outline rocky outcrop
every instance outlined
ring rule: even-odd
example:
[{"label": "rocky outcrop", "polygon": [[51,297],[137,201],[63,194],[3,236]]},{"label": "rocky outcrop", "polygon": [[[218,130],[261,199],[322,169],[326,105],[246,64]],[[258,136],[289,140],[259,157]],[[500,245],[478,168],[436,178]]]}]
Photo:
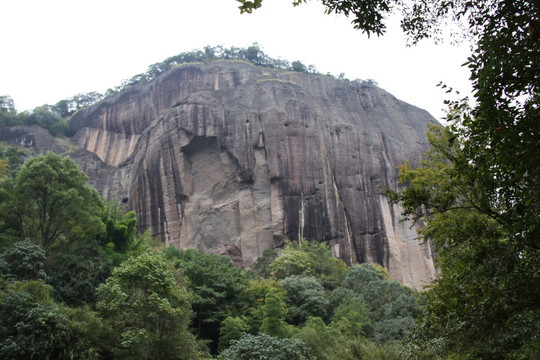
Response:
[{"label": "rocky outcrop", "polygon": [[52,136],[48,130],[38,126],[20,126],[0,127],[0,142],[2,142],[10,145],[33,149],[36,153],[44,153],[48,151],[52,151],[58,153],[65,153],[71,145],[67,140],[64,143]]},{"label": "rocky outcrop", "polygon": [[388,204],[379,187],[397,188],[397,166],[407,160],[416,164],[427,147],[425,132],[427,123],[435,121],[427,112],[398,100],[378,87],[319,75],[312,75],[258,67],[240,61],[216,61],[202,64],[188,64],[177,67],[146,84],[134,86],[93,106],[78,112],[71,120],[72,141],[80,150],[75,157],[105,197],[119,199],[139,215],[139,230],[150,229],[168,244],[228,254],[238,263],[249,265],[267,248],[281,247],[286,239],[295,241],[300,238],[329,242],[335,255],[348,263],[369,262],[379,263],[388,268],[392,277],[404,284],[419,288],[433,276],[435,271],[430,245],[415,241],[416,231],[400,221],[400,207]]}]

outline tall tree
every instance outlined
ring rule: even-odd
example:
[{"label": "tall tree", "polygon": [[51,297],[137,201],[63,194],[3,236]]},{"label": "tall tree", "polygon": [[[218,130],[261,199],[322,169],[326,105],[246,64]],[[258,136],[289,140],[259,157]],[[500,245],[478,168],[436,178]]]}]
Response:
[{"label": "tall tree", "polygon": [[241,314],[247,317],[249,328],[247,332],[252,333],[256,333],[260,330],[263,318],[264,318],[264,307],[266,294],[270,291],[278,292],[283,299],[284,297],[284,291],[281,282],[273,279],[261,279],[257,280],[250,280],[246,288],[242,292],[239,297],[239,303],[243,305],[241,309]]},{"label": "tall tree", "polygon": [[283,279],[289,276],[296,275],[307,277],[314,277],[322,281],[325,288],[331,290],[339,286],[344,277],[347,272],[347,265],[341,260],[333,257],[330,249],[328,245],[324,243],[309,242],[304,240],[299,244],[290,242],[276,259],[269,265],[269,269],[276,278]]},{"label": "tall tree", "polygon": [[[26,151],[15,146],[7,146],[0,142],[0,159],[7,162],[7,169],[6,176],[13,179],[22,166],[27,155]],[[0,174],[0,178],[2,177]]]},{"label": "tall tree", "polygon": [[58,359],[62,358],[71,338],[71,331],[67,317],[59,306],[55,304],[50,295],[52,288],[38,281],[31,280],[27,281],[2,284],[0,291],[0,358],[7,359]]},{"label": "tall tree", "polygon": [[188,330],[188,326],[191,313],[190,309],[192,296],[187,288],[187,282],[181,272],[177,270],[161,256],[153,253],[146,253],[134,258],[130,258],[115,269],[107,281],[98,288],[98,299],[97,308],[103,317],[109,321],[116,334],[115,354],[124,359],[191,359],[196,358],[196,346],[194,338]]},{"label": "tall tree", "polygon": [[22,235],[43,246],[46,250],[61,239],[71,240],[88,239],[94,238],[103,231],[103,225],[100,219],[102,208],[102,202],[96,190],[86,184],[88,178],[71,159],[61,157],[50,152],[31,159],[23,166],[17,175],[13,191],[15,202],[14,211],[17,215],[21,224]]},{"label": "tall tree", "polygon": [[237,340],[241,338],[242,334],[248,330],[248,326],[246,323],[245,319],[238,317],[234,317],[228,316],[221,324],[220,329],[219,350],[222,351],[229,347],[232,340]]},{"label": "tall tree", "polygon": [[57,251],[48,258],[48,267],[49,283],[54,286],[55,299],[70,306],[80,306],[84,304],[94,304],[96,300],[96,288],[110,276],[111,272],[111,265],[97,242],[93,241],[80,241],[75,244],[64,251]]},{"label": "tall tree", "polygon": [[8,95],[2,95],[0,98],[0,126],[7,126],[16,124],[20,123],[19,122],[13,99]]},{"label": "tall tree", "polygon": [[[363,334],[379,343],[403,340],[414,324],[419,312],[413,289],[401,285],[395,281],[390,279],[386,270],[378,265],[366,264],[351,267],[340,287],[333,291],[331,303],[335,309],[332,321],[344,332],[357,336]],[[362,318],[367,316],[367,321]]]},{"label": "tall tree", "polygon": [[238,268],[231,262],[230,258],[216,254],[208,254],[194,249],[182,250],[174,247],[170,247],[162,251],[165,257],[174,262],[176,267],[181,269],[190,282],[189,286],[194,295],[193,304],[193,310],[195,314],[194,324],[198,331],[199,336],[213,341],[212,350],[217,348],[219,337],[219,324],[234,311],[238,298],[247,285],[247,273],[243,270]]},{"label": "tall tree", "polygon": [[0,276],[6,280],[38,280],[47,281],[48,277],[45,271],[45,261],[46,259],[45,252],[42,247],[26,239],[15,243],[4,251],[0,256]]},{"label": "tall tree", "polygon": [[364,337],[366,334],[366,329],[370,324],[370,320],[368,314],[368,309],[365,303],[361,297],[352,298],[350,297],[345,299],[335,310],[331,325],[345,336],[352,337]]},{"label": "tall tree", "polygon": [[260,331],[271,336],[280,338],[284,338],[288,336],[286,324],[284,320],[285,318],[285,303],[282,294],[276,291],[270,290],[266,295],[263,310],[264,314]]},{"label": "tall tree", "polygon": [[286,294],[286,302],[294,307],[294,312],[288,317],[292,320],[291,323],[297,325],[306,321],[311,316],[325,317],[328,307],[328,301],[321,281],[311,277],[303,277],[296,275],[294,275],[281,280],[281,282]]},{"label": "tall tree", "polygon": [[[432,128],[433,133],[428,137],[433,147],[419,169],[413,169],[407,164],[401,170],[401,181],[409,185],[397,193],[389,193],[393,201],[399,202],[404,206],[405,214],[415,221],[425,224],[421,234],[424,238],[433,240],[438,251],[441,274],[426,293],[426,310],[417,333],[417,340],[421,343],[434,345],[434,349],[442,356],[452,353],[461,353],[478,359],[535,358],[540,356],[540,294],[537,284],[540,280],[540,252],[537,239],[531,236],[535,228],[534,223],[530,222],[530,228],[518,229],[525,224],[507,224],[504,220],[513,207],[525,205],[506,200],[504,190],[481,186],[485,182],[498,182],[498,178],[479,179],[474,164],[466,153],[469,149],[462,143],[472,141],[459,135],[452,127],[444,128]],[[478,148],[477,152],[483,152],[484,148]]]}]

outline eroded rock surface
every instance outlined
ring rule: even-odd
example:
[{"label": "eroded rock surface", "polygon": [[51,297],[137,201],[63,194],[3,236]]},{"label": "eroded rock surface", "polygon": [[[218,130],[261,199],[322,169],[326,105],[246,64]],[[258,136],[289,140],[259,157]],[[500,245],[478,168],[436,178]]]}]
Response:
[{"label": "eroded rock surface", "polygon": [[321,76],[257,67],[240,61],[218,61],[209,63],[178,66],[149,83],[132,87],[76,114],[71,121],[72,140],[80,150],[77,160],[105,197],[122,199],[129,209],[137,210],[140,230],[150,229],[168,244],[228,254],[238,263],[250,264],[267,248],[281,247],[286,239],[330,242],[335,255],[348,263],[373,262],[387,266],[392,277],[407,285],[419,288],[435,273],[431,248],[415,240],[416,232],[405,223],[400,223],[400,208],[389,205],[378,187],[397,188],[397,166],[407,160],[416,163],[427,149],[426,124],[435,121],[427,112],[400,101],[379,87]]}]

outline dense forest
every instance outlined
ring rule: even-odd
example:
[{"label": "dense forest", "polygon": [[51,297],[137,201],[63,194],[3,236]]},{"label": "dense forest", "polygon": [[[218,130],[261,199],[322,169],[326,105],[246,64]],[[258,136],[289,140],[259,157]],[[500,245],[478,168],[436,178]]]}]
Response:
[{"label": "dense forest", "polygon": [[[389,14],[401,13],[403,30],[413,44],[425,38],[438,38],[445,23],[458,22],[458,35],[470,39],[472,54],[468,61],[474,92],[474,103],[466,99],[449,102],[446,128],[430,127],[428,135],[432,147],[418,169],[405,164],[400,170],[402,186],[398,192],[385,191],[390,200],[402,205],[408,218],[424,226],[420,236],[436,243],[440,274],[424,293],[417,294],[389,279],[384,269],[367,263],[350,267],[333,258],[325,244],[290,243],[278,254],[268,250],[251,269],[236,269],[226,257],[166,247],[148,235],[135,233],[136,216],[112,202],[103,202],[71,160],[49,153],[21,161],[30,155],[10,147],[1,147],[0,176],[0,274],[0,353],[2,358],[161,359],[185,358],[266,359],[540,359],[540,157],[539,153],[540,125],[540,8],[537,1],[524,0],[466,1],[424,0],[410,6],[400,1],[322,1],[329,13],[342,13],[352,18],[354,27],[368,34],[383,35]],[[67,129],[65,117],[84,105],[79,98],[28,113],[17,113],[9,97],[3,97],[0,106],[0,125],[37,124],[60,136]],[[170,59],[153,71],[134,77],[118,89],[149,80],[183,61],[202,61],[205,59]],[[240,1],[243,11],[250,12],[261,6],[263,1]],[[103,95],[98,94],[88,102],[98,101]]]},{"label": "dense forest", "polygon": [[340,260],[334,258],[326,244],[306,242],[290,243],[278,254],[269,248],[251,269],[242,269],[234,266],[229,258],[214,254],[168,247],[148,234],[136,234],[136,214],[124,211],[116,202],[103,202],[95,189],[86,184],[87,178],[71,159],[50,153],[30,157],[22,165],[22,159],[29,155],[22,150],[2,145],[0,155],[5,165],[0,184],[0,340],[0,357],[14,359],[74,358],[85,359],[197,359],[217,357],[223,359],[265,358],[280,359],[399,358],[405,349],[400,343],[409,333],[422,309],[413,290],[389,279],[387,271],[379,266],[364,264],[349,268]]}]

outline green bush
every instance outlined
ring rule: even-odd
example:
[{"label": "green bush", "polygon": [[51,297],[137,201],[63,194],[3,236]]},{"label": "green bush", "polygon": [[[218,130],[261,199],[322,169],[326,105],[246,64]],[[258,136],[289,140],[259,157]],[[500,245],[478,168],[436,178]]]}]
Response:
[{"label": "green bush", "polygon": [[300,339],[282,339],[264,334],[256,335],[244,334],[240,340],[232,341],[232,345],[220,354],[219,360],[252,360],[256,359],[261,360],[305,360],[310,359],[310,352]]}]

